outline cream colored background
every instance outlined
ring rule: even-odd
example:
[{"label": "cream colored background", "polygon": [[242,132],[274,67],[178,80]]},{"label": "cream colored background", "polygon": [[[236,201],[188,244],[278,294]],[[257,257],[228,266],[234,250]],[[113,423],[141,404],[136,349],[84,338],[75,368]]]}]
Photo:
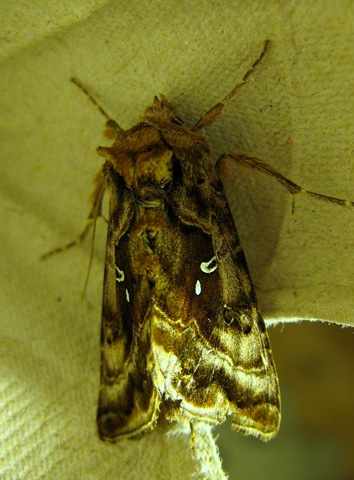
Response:
[{"label": "cream colored background", "polygon": [[[180,116],[191,125],[231,89],[258,55],[266,38],[272,39],[269,52],[248,83],[229,104],[222,119],[206,132],[216,156],[223,152],[243,150],[269,160],[279,171],[308,189],[353,200],[354,68],[353,34],[354,10],[353,1],[332,2],[278,1],[153,2],[83,1],[75,7],[72,2],[2,2],[1,27],[1,249],[1,446],[0,477],[6,479],[190,478],[193,466],[188,456],[188,438],[162,437],[157,431],[137,441],[113,446],[100,443],[95,432],[95,413],[99,383],[99,333],[105,233],[102,221],[85,302],[80,303],[90,250],[89,244],[41,262],[39,255],[73,238],[83,226],[88,210],[93,176],[102,163],[94,148],[104,142],[101,134],[105,120],[68,79],[75,74],[123,128],[133,125],[155,94],[162,92],[177,108]],[[242,173],[231,167],[234,175],[227,183],[229,197],[264,315],[270,321],[318,318],[338,323],[353,324],[353,209],[342,209],[303,198],[296,199],[295,214],[291,215],[291,198],[270,179]]]}]

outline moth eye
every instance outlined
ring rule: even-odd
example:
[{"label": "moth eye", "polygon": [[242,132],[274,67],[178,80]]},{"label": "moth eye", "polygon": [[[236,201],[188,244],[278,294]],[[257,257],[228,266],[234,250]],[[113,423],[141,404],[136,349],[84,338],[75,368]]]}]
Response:
[{"label": "moth eye", "polygon": [[179,125],[184,125],[184,124],[183,120],[179,117],[176,116],[172,118],[172,121],[175,123]]},{"label": "moth eye", "polygon": [[205,182],[205,178],[203,177],[201,177],[197,179],[197,184],[200,185],[204,184]]}]

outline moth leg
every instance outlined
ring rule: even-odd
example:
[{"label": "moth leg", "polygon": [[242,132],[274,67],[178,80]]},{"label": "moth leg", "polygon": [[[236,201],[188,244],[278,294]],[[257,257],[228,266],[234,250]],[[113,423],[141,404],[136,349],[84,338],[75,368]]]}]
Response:
[{"label": "moth leg", "polygon": [[252,169],[267,175],[273,178],[286,188],[291,195],[305,195],[310,196],[318,200],[349,208],[349,207],[354,206],[354,202],[344,199],[328,196],[307,190],[298,185],[284,176],[276,170],[269,164],[262,160],[254,156],[241,153],[236,153],[232,154],[225,154],[221,155],[217,162],[216,167],[219,173],[221,173],[222,165],[224,161],[229,159],[235,162],[240,168]]},{"label": "moth leg", "polygon": [[199,119],[192,129],[193,133],[199,131],[211,124],[220,116],[226,104],[234,97],[237,92],[246,82],[249,76],[250,76],[266,54],[269,44],[269,40],[266,40],[264,44],[263,49],[260,55],[252,65],[248,69],[242,78],[226,96],[224,99],[215,105],[206,113]]},{"label": "moth leg", "polygon": [[102,205],[105,189],[106,188],[104,180],[103,172],[101,169],[96,176],[95,183],[95,188],[91,196],[92,204],[92,208],[89,215],[87,219],[86,225],[84,229],[80,235],[74,240],[64,246],[58,247],[42,255],[40,259],[45,259],[54,254],[56,254],[66,250],[70,248],[81,244],[85,240],[92,227],[93,229],[92,244],[91,253],[90,266],[92,257],[95,233],[96,222],[98,218],[102,216]]}]

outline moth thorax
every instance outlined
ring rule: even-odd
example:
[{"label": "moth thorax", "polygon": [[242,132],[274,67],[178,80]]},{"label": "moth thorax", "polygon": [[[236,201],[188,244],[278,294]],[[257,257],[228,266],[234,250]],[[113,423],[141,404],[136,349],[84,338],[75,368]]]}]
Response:
[{"label": "moth thorax", "polygon": [[135,170],[135,191],[139,201],[145,204],[152,202],[151,207],[158,206],[162,201],[165,195],[165,189],[171,181],[173,172],[172,163],[172,158],[173,152],[160,144],[151,146],[150,148],[138,153],[136,157]]}]

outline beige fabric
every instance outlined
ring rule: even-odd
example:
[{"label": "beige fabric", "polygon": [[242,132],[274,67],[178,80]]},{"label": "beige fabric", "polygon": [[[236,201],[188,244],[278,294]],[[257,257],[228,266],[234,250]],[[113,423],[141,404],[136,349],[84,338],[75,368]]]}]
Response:
[{"label": "beige fabric", "polygon": [[[271,38],[271,46],[265,60],[225,111],[224,117],[206,132],[216,155],[240,149],[270,161],[279,171],[308,189],[353,200],[353,52],[352,29],[354,14],[352,3],[290,1],[286,2],[223,1],[211,2],[88,1],[55,3],[43,0],[39,2],[2,2],[1,29],[1,198],[1,382],[0,475],[2,479],[160,479],[188,479],[195,468],[204,469],[203,455],[216,458],[208,433],[201,437],[201,454],[195,456],[200,467],[194,465],[187,436],[164,436],[163,428],[136,441],[111,446],[98,441],[95,429],[95,414],[99,383],[99,330],[104,251],[104,226],[102,221],[85,301],[80,303],[89,255],[89,244],[41,262],[39,256],[51,248],[69,241],[80,231],[89,210],[88,197],[92,188],[92,177],[102,162],[93,150],[102,140],[104,119],[68,79],[75,74],[123,128],[133,125],[155,94],[162,92],[177,108],[180,116],[191,125],[212,105],[223,98],[259,54],[265,39]],[[230,200],[264,315],[268,320],[321,319],[344,324],[353,324],[353,209],[342,209],[303,198],[296,199],[295,214],[291,215],[291,198],[270,179],[241,173],[231,166],[233,176],[226,181]]]}]

